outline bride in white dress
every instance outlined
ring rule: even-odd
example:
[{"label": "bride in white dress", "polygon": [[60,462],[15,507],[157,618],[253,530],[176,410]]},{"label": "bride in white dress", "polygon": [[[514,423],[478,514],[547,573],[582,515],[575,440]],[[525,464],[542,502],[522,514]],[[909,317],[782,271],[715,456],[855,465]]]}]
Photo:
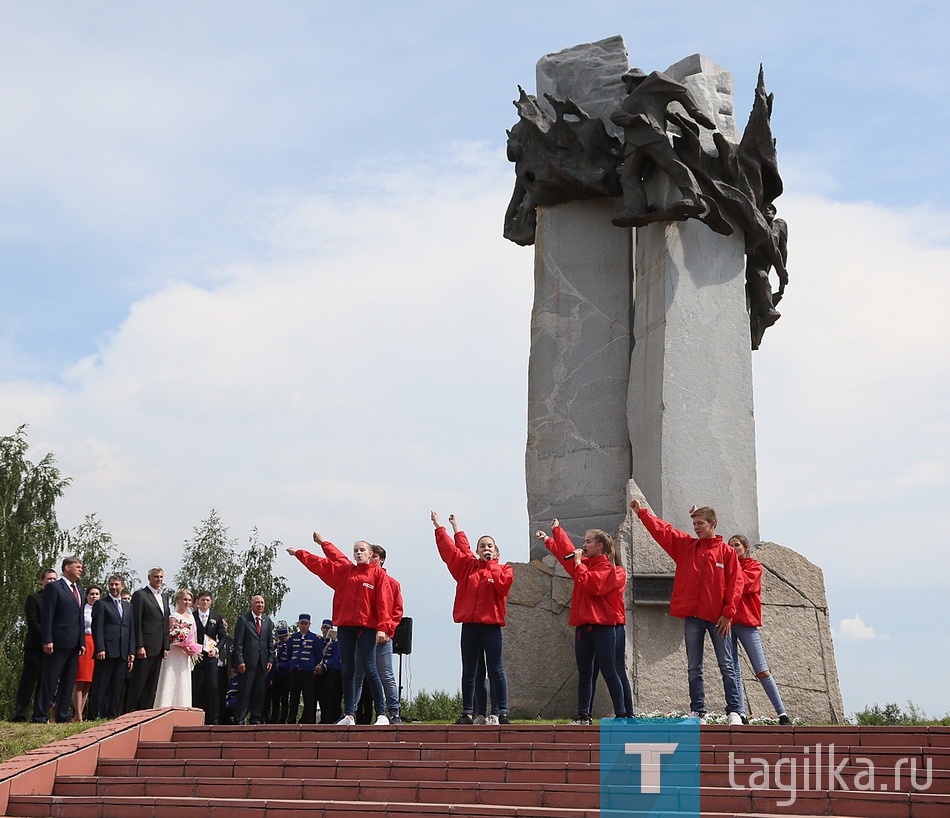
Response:
[{"label": "bride in white dress", "polygon": [[176,610],[170,615],[169,630],[172,635],[170,649],[163,663],[155,698],[154,707],[192,707],[192,657],[202,649],[196,642],[196,622],[190,610],[193,600],[192,592],[188,589],[179,589],[175,596]]}]

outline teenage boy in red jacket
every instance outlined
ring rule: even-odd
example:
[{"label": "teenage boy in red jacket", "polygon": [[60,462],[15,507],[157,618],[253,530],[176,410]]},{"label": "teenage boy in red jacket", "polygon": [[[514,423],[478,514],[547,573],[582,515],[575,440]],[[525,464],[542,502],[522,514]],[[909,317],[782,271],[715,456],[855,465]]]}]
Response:
[{"label": "teenage boy in red jacket", "polygon": [[684,619],[684,632],[687,657],[690,706],[693,715],[703,720],[706,712],[703,666],[705,634],[710,635],[723,681],[729,724],[741,724],[739,695],[732,662],[731,626],[742,590],[742,579],[735,551],[716,532],[717,518],[714,510],[707,506],[690,510],[695,536],[679,531],[644,508],[635,499],[629,504],[650,534],[677,564],[670,606],[670,615]]}]

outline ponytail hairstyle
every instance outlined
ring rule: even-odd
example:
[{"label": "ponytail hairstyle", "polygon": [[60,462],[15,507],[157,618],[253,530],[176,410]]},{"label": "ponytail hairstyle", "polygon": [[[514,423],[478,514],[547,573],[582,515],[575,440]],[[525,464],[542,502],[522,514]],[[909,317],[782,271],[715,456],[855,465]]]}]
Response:
[{"label": "ponytail hairstyle", "polygon": [[602,544],[603,548],[603,554],[609,559],[612,564],[616,565],[616,547],[613,538],[609,534],[602,530],[596,529],[590,529],[585,533],[591,536],[594,540]]}]

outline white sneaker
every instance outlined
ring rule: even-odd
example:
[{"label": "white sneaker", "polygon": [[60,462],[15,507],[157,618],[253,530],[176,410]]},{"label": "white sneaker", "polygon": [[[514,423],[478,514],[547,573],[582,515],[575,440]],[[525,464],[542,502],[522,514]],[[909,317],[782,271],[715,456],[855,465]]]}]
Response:
[{"label": "white sneaker", "polygon": [[689,717],[698,719],[700,724],[707,724],[704,716],[698,712],[692,711]]},{"label": "white sneaker", "polygon": [[728,724],[731,726],[742,726],[742,719],[740,714],[736,712],[728,713]]},{"label": "white sneaker", "polygon": [[489,715],[486,719],[486,724],[490,726],[499,726],[499,720],[497,715]]},{"label": "white sneaker", "polygon": [[474,725],[485,725],[489,723],[484,715],[479,714],[474,717]]},{"label": "white sneaker", "polygon": [[375,722],[375,726],[385,726],[390,724],[389,718],[385,715],[380,714],[377,718]]},{"label": "white sneaker", "polygon": [[355,718],[351,715],[346,715],[336,723],[339,726],[351,726],[355,725]]}]

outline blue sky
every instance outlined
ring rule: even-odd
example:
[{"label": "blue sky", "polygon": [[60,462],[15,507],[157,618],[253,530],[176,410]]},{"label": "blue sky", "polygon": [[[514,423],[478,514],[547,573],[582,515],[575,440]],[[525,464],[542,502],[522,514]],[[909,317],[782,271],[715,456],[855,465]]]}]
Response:
[{"label": "blue sky", "polygon": [[[652,71],[700,51],[735,74],[737,119],[744,126],[760,61],[776,98],[773,122],[787,192],[777,204],[790,229],[790,284],[780,320],[755,356],[761,535],[802,553],[824,569],[846,709],[911,700],[931,713],[945,714],[950,649],[944,627],[948,550],[942,525],[950,472],[945,304],[950,301],[946,76],[948,13],[941,3],[729,4],[538,3],[13,3],[0,6],[0,423],[5,435],[26,421],[35,458],[51,450],[73,482],[60,508],[61,525],[73,527],[94,510],[142,573],[157,559],[173,575],[184,541],[213,506],[240,540],[256,524],[263,538],[305,548],[314,527],[344,547],[363,537],[386,545],[416,625],[412,687],[457,688],[456,628],[450,621],[452,582],[435,554],[428,511],[455,512],[473,533],[492,532],[508,560],[525,560],[529,544],[522,475],[532,251],[503,241],[500,228],[514,177],[503,152],[519,83],[532,93],[535,61],[545,53],[620,33],[635,64]],[[280,566],[293,588],[282,614],[329,610],[329,593],[289,558]]]}]

